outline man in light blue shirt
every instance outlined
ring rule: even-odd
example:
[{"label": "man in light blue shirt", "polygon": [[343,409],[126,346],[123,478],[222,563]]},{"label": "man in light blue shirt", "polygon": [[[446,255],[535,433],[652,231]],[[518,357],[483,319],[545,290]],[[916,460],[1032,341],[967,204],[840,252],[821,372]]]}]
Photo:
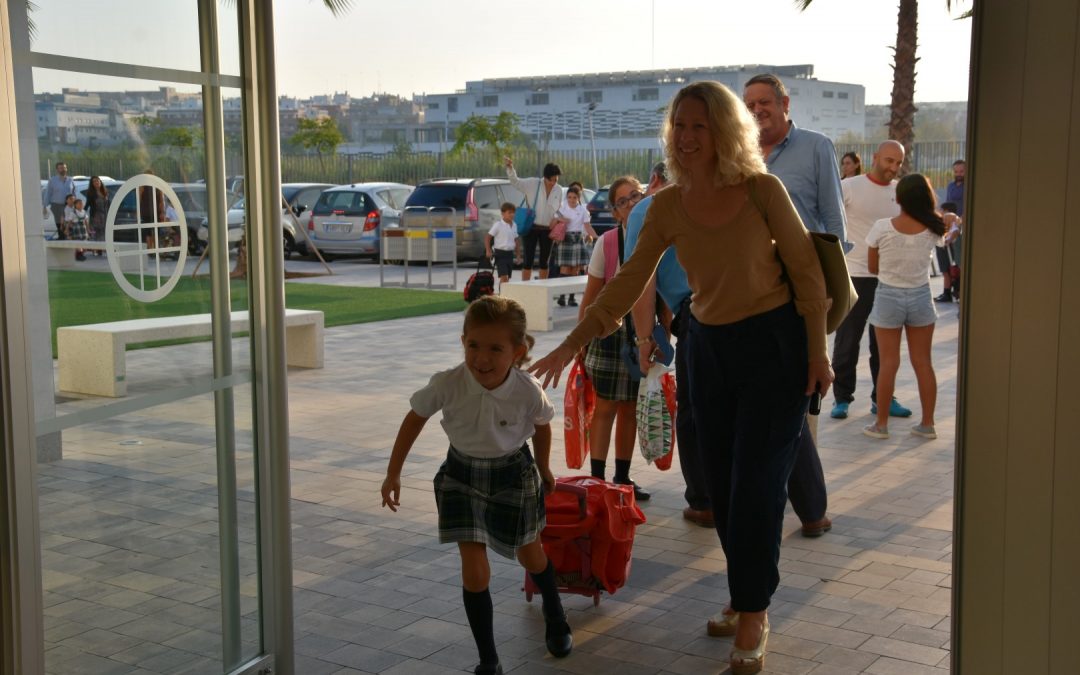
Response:
[{"label": "man in light blue shirt", "polygon": [[[714,527],[714,521],[697,446],[697,439],[690,405],[685,341],[690,319],[689,309],[691,292],[685,272],[676,259],[674,247],[670,247],[662,257],[653,280],[649,283],[632,310],[634,326],[647,327],[655,324],[657,291],[674,314],[670,329],[677,339],[675,359],[677,396],[676,436],[679,449],[680,466],[686,486],[684,495],[688,505],[682,512],[685,519],[705,527]],[[624,255],[629,258],[640,235],[652,196],[648,196],[635,207],[628,218]],[[640,364],[648,363],[656,347],[648,330],[638,330]],[[667,185],[666,168],[662,162],[654,166],[650,178],[647,194],[652,194]]]},{"label": "man in light blue shirt", "polygon": [[62,225],[63,221],[65,204],[67,196],[75,194],[75,186],[73,180],[68,174],[67,165],[63,162],[58,162],[55,167],[56,173],[48,179],[43,199],[43,214],[48,215],[50,208],[54,219],[58,236],[63,232]]},{"label": "man in light blue shirt", "polygon": [[817,132],[798,128],[788,117],[789,101],[784,85],[775,75],[765,74],[751,78],[744,89],[744,101],[759,124],[761,149],[770,173],[780,178],[806,228],[811,231],[835,234],[844,245],[846,251],[851,249],[846,237],[846,221],[835,149],[831,139]]}]

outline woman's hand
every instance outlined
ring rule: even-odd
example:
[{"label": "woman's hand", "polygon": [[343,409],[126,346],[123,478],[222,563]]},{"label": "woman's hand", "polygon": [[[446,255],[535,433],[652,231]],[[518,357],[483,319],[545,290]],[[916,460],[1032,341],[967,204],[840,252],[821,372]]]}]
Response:
[{"label": "woman's hand", "polygon": [[396,512],[400,503],[399,499],[401,486],[399,477],[387,475],[381,487],[382,501],[382,506],[389,507],[392,511]]},{"label": "woman's hand", "polygon": [[831,365],[828,361],[813,361],[809,363],[807,389],[805,393],[807,396],[811,395],[816,391],[820,393],[823,398],[827,393],[834,379],[834,375]]},{"label": "woman's hand", "polygon": [[547,355],[534,363],[527,370],[542,382],[542,388],[557,387],[563,370],[575,356],[575,350],[563,343]]}]

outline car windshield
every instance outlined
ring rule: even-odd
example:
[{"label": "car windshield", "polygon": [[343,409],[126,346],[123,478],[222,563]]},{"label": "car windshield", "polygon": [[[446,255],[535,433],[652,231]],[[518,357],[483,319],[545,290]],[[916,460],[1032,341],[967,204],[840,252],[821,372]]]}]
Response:
[{"label": "car windshield", "polygon": [[409,197],[406,203],[406,207],[449,207],[459,211],[464,211],[469,186],[460,184],[428,184],[418,186]]},{"label": "car windshield", "polygon": [[599,209],[605,209],[610,207],[608,200],[608,188],[602,188],[593,198],[590,202],[590,205]]}]

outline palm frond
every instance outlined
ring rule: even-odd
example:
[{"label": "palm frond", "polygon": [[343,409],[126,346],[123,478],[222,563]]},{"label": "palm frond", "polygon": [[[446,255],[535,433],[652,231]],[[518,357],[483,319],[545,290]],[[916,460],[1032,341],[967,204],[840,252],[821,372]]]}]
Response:
[{"label": "palm frond", "polygon": [[794,0],[794,4],[798,7],[800,11],[804,11],[812,4],[812,0]]},{"label": "palm frond", "polygon": [[352,0],[323,0],[323,2],[326,7],[335,17],[345,13],[351,9]]}]

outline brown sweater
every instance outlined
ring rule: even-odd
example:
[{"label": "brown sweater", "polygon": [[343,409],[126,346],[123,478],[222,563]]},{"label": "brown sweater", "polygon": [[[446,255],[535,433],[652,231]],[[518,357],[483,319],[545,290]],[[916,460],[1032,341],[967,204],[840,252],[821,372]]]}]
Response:
[{"label": "brown sweater", "polygon": [[[612,333],[637,299],[667,248],[674,244],[678,261],[686,272],[692,293],[691,313],[702,324],[723,326],[776,308],[792,300],[791,287],[795,289],[795,307],[807,324],[809,358],[813,361],[828,360],[825,321],[830,301],[814,246],[780,180],[769,173],[755,177],[756,200],[767,215],[767,224],[751,198],[728,223],[695,223],[684,210],[680,188],[674,185],[655,194],[634,252],[585,313],[581,321],[564,342],[577,351],[592,338]],[[791,284],[782,277],[785,267]]]}]

